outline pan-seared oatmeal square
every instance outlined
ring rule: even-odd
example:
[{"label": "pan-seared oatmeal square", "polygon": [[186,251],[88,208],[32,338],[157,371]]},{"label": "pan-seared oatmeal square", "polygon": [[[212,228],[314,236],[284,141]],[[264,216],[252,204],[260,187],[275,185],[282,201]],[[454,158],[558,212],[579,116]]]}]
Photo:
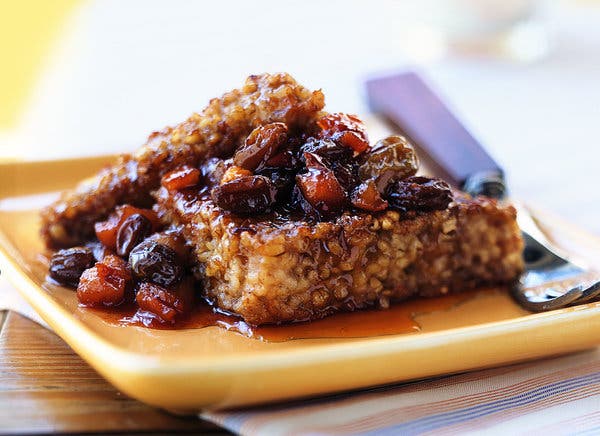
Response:
[{"label": "pan-seared oatmeal square", "polygon": [[192,245],[194,260],[198,266],[206,297],[219,308],[239,315],[252,324],[276,323],[320,318],[337,311],[345,311],[375,305],[387,308],[391,302],[415,296],[435,296],[474,288],[481,285],[510,283],[522,270],[522,242],[512,206],[499,206],[494,200],[460,197],[446,210],[403,216],[396,211],[387,211],[376,214],[344,214],[335,220],[313,224],[294,220],[271,221],[237,217],[215,205],[211,199],[197,198],[193,192],[171,192],[163,188],[156,195],[158,208],[165,219],[183,225],[183,234]]},{"label": "pan-seared oatmeal square", "polygon": [[207,107],[180,124],[151,134],[148,140],[137,152],[120,156],[116,163],[62,196],[41,212],[43,238],[49,248],[62,248],[51,257],[48,277],[65,286],[76,287],[80,304],[91,306],[133,305],[144,324],[176,324],[205,299],[219,311],[233,313],[253,325],[313,320],[338,311],[350,311],[370,306],[388,307],[390,303],[415,296],[428,297],[463,291],[484,285],[509,284],[523,271],[522,242],[514,208],[485,198],[471,198],[451,189],[443,180],[418,175],[418,158],[409,140],[396,134],[372,143],[361,120],[353,114],[325,112],[323,92],[306,89],[285,73],[250,76],[242,87],[210,101]]}]

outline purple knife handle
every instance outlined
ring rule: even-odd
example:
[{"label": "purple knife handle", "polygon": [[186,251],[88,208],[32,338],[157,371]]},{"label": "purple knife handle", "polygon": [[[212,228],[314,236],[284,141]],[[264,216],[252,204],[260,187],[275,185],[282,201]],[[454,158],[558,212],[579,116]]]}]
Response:
[{"label": "purple knife handle", "polygon": [[409,72],[367,81],[367,92],[371,108],[385,117],[399,128],[415,145],[420,153],[435,169],[439,175],[456,186],[474,195],[482,194],[497,198],[505,197],[506,191],[502,169],[485,150],[481,144],[470,134],[430,87],[416,73]]}]

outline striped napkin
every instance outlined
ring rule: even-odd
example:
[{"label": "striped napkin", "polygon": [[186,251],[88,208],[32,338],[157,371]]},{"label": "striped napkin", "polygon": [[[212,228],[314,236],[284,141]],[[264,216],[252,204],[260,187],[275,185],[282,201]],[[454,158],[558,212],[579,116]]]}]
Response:
[{"label": "striped napkin", "polygon": [[313,400],[237,411],[202,413],[201,417],[241,435],[316,435],[361,434],[377,435],[478,434],[494,435],[541,434],[545,435],[600,434],[600,348],[562,357],[404,384]]}]

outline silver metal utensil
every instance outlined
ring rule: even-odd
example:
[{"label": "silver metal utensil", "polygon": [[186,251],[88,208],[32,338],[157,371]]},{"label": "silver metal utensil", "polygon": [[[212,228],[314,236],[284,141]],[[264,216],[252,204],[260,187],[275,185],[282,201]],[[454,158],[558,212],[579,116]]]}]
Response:
[{"label": "silver metal utensil", "polygon": [[[507,192],[503,171],[482,146],[463,126],[434,92],[417,74],[409,72],[366,82],[369,101],[374,110],[383,115],[412,140],[435,171],[457,187],[472,195],[485,195],[502,201],[506,200]],[[511,289],[514,299],[526,309],[537,312],[551,310],[592,301],[600,298],[600,273],[592,270],[582,262],[567,255],[551,243],[528,210],[513,201],[517,211],[517,218],[525,243],[523,256],[526,270]]]},{"label": "silver metal utensil", "polygon": [[592,301],[600,296],[600,274],[592,270],[583,262],[567,255],[550,243],[525,207],[516,204],[518,216],[517,220],[522,232],[525,243],[524,257],[526,270],[512,288],[512,293],[514,297],[521,305],[529,310],[539,312]]}]

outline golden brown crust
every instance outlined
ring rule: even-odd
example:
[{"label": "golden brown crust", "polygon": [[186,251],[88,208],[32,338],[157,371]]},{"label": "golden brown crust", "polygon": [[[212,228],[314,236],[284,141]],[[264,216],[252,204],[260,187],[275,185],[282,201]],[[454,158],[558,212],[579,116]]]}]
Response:
[{"label": "golden brown crust", "polygon": [[103,170],[94,178],[82,183],[74,190],[65,192],[60,199],[42,211],[42,237],[49,247],[71,246],[93,236],[93,223],[104,218],[116,205],[126,203],[141,206],[151,205],[150,191],[157,188],[163,174],[185,164],[195,166],[208,156],[228,156],[254,127],[271,122],[284,122],[292,128],[309,123],[316,118],[324,106],[324,97],[321,91],[311,91],[301,86],[287,73],[250,76],[242,88],[228,92],[218,99],[212,99],[201,114],[194,114],[185,121],[173,128],[169,127],[150,135],[146,144],[133,155],[123,154],[115,164]]},{"label": "golden brown crust", "polygon": [[399,300],[414,296],[433,296],[470,289],[483,285],[507,283],[517,278],[523,268],[521,256],[522,245],[514,208],[499,205],[493,200],[461,197],[446,210],[423,213],[401,214],[392,210],[376,214],[360,213],[353,215],[346,213],[334,221],[311,224],[301,221],[238,217],[219,208],[209,199],[198,200],[186,193],[173,193],[161,188],[156,194],[159,210],[164,220],[182,224],[185,237],[192,245],[207,298],[220,309],[236,313],[252,324],[276,323],[320,318],[336,311],[352,310],[374,304],[386,307],[391,300]]}]

